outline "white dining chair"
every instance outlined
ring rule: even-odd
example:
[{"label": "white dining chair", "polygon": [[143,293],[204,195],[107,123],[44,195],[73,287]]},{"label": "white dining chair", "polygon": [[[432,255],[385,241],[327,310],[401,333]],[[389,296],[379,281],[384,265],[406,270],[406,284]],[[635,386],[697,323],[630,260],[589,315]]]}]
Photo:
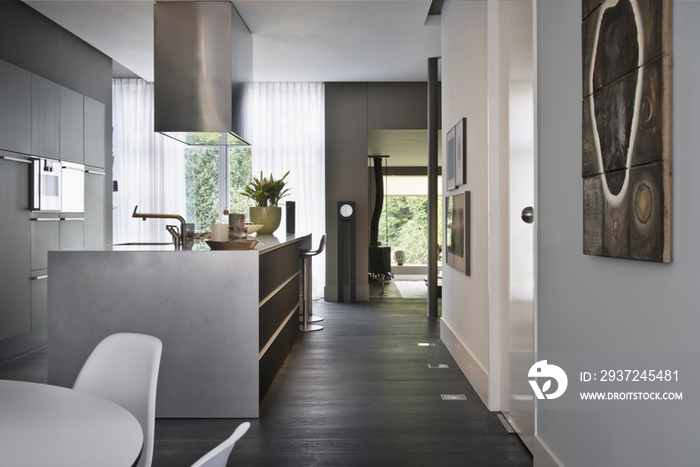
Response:
[{"label": "white dining chair", "polygon": [[152,462],[155,418],[155,409],[157,381],[163,344],[158,338],[144,334],[128,333],[117,333],[107,337],[97,345],[83,366],[74,384],[73,389],[93,394],[112,401],[129,411],[139,422],[142,428],[144,437],[144,445],[137,467],[150,467]]},{"label": "white dining chair", "polygon": [[244,422],[238,426],[231,436],[209,452],[202,457],[191,466],[193,467],[226,467],[227,462],[234,445],[248,430],[250,427],[250,422]]}]

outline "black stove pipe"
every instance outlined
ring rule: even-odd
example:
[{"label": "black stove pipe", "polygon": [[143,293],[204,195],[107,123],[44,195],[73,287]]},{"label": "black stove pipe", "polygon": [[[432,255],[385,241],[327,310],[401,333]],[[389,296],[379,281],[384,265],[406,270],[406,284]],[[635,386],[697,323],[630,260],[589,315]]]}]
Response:
[{"label": "black stove pipe", "polygon": [[373,157],[374,169],[374,178],[376,193],[374,206],[370,228],[370,239],[369,246],[374,247],[378,246],[378,232],[380,219],[383,206],[384,195],[383,182],[382,157]]}]

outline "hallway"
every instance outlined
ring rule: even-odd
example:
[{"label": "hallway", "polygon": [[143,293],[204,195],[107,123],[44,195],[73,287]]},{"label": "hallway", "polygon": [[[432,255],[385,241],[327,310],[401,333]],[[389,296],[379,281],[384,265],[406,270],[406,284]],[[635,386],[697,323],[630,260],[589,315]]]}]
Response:
[{"label": "hallway", "polygon": [[[439,320],[426,317],[426,300],[381,299],[353,304],[341,304],[319,301],[314,304],[315,314],[325,317],[324,331],[301,334],[260,406],[260,419],[252,421],[251,430],[235,445],[229,465],[276,467],[328,466],[384,466],[479,467],[532,466],[532,457],[516,435],[508,433],[495,414],[487,411],[439,339]],[[194,461],[229,435],[242,420],[212,419],[158,419],[153,467],[190,466]],[[0,378],[38,380],[46,370],[46,353],[44,348],[0,365]],[[465,394],[467,401],[443,401],[440,394]],[[449,369],[429,369],[428,364],[448,363]],[[418,342],[435,343],[435,347],[420,347]]]}]

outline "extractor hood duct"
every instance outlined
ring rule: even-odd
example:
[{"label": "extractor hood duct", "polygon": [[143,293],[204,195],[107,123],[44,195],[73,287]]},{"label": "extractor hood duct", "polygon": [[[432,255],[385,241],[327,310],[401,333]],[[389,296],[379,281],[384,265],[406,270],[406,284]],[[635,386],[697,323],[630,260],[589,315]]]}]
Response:
[{"label": "extractor hood duct", "polygon": [[245,117],[253,68],[252,49],[252,36],[232,4],[228,2],[157,2],[154,7],[155,105],[155,130],[191,145],[248,145],[245,135]]}]

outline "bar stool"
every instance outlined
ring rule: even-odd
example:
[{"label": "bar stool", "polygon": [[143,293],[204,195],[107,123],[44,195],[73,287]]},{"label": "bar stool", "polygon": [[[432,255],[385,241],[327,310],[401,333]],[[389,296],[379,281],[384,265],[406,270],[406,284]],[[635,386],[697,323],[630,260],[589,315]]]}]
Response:
[{"label": "bar stool", "polygon": [[302,299],[303,303],[302,308],[301,323],[299,327],[300,331],[306,332],[322,330],[323,326],[311,324],[313,322],[318,322],[324,319],[320,317],[312,318],[312,257],[321,253],[325,247],[326,239],[326,234],[324,234],[321,239],[318,250],[300,250],[299,256],[302,260]]}]

